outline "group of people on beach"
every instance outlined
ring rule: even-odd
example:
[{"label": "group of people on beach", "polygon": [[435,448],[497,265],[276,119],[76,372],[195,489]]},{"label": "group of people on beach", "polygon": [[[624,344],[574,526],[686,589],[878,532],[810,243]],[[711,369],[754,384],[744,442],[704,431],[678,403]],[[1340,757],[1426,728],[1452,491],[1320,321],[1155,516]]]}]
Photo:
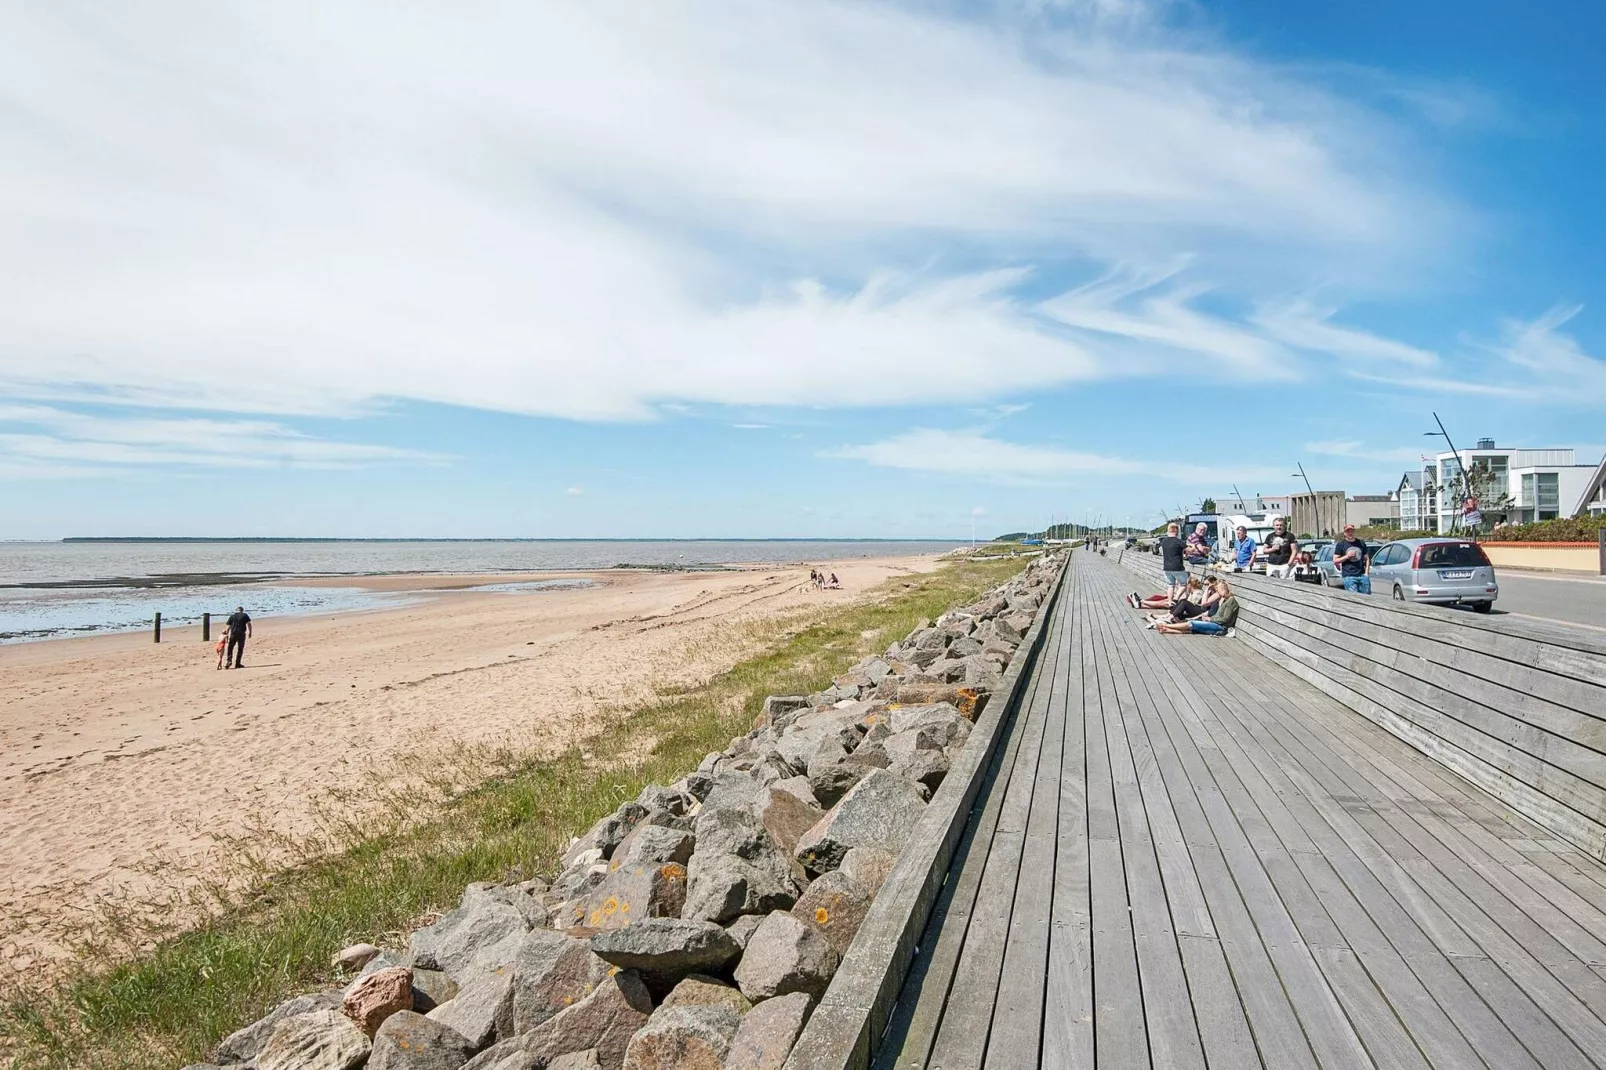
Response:
[{"label": "group of people on beach", "polygon": [[821,590],[841,590],[841,584],[835,573],[831,573],[828,578],[824,572],[811,568],[809,584],[810,589]]}]

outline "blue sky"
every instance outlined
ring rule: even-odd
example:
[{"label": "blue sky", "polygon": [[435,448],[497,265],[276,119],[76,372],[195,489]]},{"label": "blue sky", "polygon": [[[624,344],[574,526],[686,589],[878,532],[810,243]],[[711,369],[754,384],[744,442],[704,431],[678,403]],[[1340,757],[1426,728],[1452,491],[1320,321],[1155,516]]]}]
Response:
[{"label": "blue sky", "polygon": [[1606,75],[1597,59],[1606,19],[1596,5],[1175,3],[1122,0],[772,4],[766,2],[486,5],[471,19],[420,3],[374,12],[298,3],[215,3],[113,11],[21,4],[0,13],[0,145],[0,539],[79,534],[397,536],[963,536],[1101,516],[1146,524],[1205,493],[1291,491],[1298,462],[1322,488],[1381,493],[1418,460],[1436,409],[1459,442],[1576,446],[1589,464],[1606,449],[1606,205]]}]

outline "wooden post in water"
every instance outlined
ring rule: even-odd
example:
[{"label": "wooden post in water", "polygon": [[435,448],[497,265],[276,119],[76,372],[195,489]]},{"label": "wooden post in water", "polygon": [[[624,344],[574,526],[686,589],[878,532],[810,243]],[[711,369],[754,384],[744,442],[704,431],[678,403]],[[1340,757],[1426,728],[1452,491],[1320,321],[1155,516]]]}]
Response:
[{"label": "wooden post in water", "polygon": [[202,636],[203,642],[210,642],[210,620],[211,614],[208,612],[203,612],[202,629]]},{"label": "wooden post in water", "polygon": [[153,641],[159,644],[161,640],[161,615],[158,611],[154,616],[154,636]]}]

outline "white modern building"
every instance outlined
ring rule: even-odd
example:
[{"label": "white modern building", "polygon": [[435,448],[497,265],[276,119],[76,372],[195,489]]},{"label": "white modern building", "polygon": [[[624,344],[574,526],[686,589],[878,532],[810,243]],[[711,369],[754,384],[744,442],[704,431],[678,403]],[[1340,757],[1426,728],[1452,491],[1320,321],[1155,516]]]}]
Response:
[{"label": "white modern building", "polygon": [[[1493,439],[1479,439],[1476,448],[1440,452],[1422,466],[1416,511],[1421,527],[1443,534],[1455,529],[1462,505],[1445,487],[1454,485],[1462,467],[1487,463],[1493,477],[1493,495],[1508,494],[1512,504],[1505,517],[1510,523],[1526,523],[1569,515],[1575,504],[1581,501],[1598,471],[1595,463],[1579,465],[1572,448],[1497,448]],[[1401,498],[1401,527],[1405,528],[1406,504]],[[1487,510],[1493,502],[1479,503]]]},{"label": "white modern building", "polygon": [[1401,531],[1411,531],[1422,530],[1424,513],[1422,507],[1423,472],[1404,472],[1395,492],[1395,497],[1398,503],[1399,527]]},{"label": "white modern building", "polygon": [[1203,500],[1213,500],[1216,504],[1216,513],[1223,515],[1252,515],[1259,514],[1287,516],[1291,509],[1291,495],[1265,495],[1261,494],[1245,495],[1227,493],[1209,497]]}]

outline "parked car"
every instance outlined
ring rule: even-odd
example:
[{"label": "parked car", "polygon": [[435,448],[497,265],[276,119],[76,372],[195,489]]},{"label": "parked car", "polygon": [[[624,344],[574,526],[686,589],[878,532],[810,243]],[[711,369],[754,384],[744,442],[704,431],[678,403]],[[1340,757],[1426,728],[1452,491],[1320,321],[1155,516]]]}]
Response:
[{"label": "parked car", "polygon": [[1494,568],[1482,547],[1476,541],[1444,538],[1418,538],[1392,542],[1382,547],[1373,557],[1371,573],[1375,592],[1389,591],[1396,600],[1448,605],[1464,604],[1479,612],[1488,613],[1498,597],[1498,583]]},{"label": "parked car", "polygon": [[[1337,567],[1333,561],[1334,540],[1319,540],[1319,545],[1313,543],[1315,550],[1314,563],[1322,576],[1324,585],[1335,587],[1342,587],[1342,579]],[[1305,543],[1301,543],[1302,551],[1310,547]]]}]

